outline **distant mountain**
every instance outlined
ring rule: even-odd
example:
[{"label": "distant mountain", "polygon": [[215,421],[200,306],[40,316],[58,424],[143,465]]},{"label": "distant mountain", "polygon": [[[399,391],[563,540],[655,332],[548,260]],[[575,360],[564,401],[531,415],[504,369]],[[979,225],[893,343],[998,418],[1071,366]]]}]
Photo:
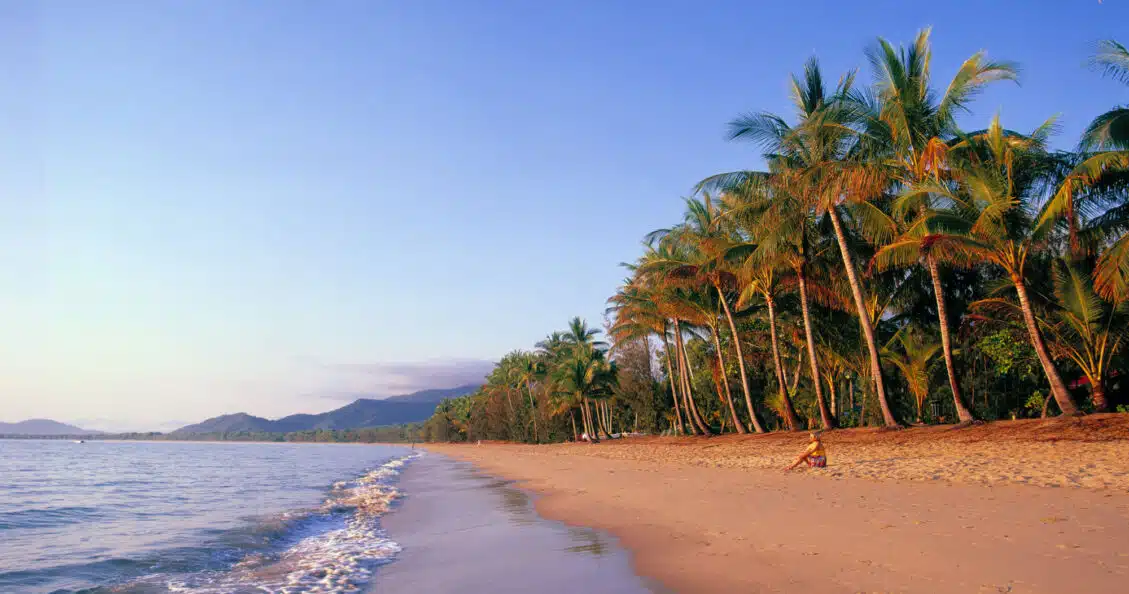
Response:
[{"label": "distant mountain", "polygon": [[0,435],[29,435],[44,436],[67,435],[93,435],[101,432],[84,429],[71,425],[45,419],[31,419],[15,423],[0,423]]},{"label": "distant mountain", "polygon": [[276,432],[281,433],[323,429],[338,430],[400,424],[423,421],[430,417],[441,400],[470,394],[478,389],[479,385],[468,385],[450,389],[434,389],[380,399],[359,399],[346,406],[322,414],[295,414],[276,420],[271,420],[243,413],[223,415],[177,429],[174,433],[183,434],[251,432]]}]

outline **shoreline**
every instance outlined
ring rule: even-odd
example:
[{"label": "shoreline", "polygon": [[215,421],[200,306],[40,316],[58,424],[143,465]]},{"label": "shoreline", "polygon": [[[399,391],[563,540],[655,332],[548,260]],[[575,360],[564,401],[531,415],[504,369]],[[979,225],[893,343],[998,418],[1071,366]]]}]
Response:
[{"label": "shoreline", "polygon": [[[973,480],[905,481],[892,471],[877,479],[856,471],[833,476],[805,470],[788,475],[764,469],[780,455],[768,441],[782,441],[794,455],[806,441],[806,433],[781,437],[753,436],[736,439],[653,438],[587,445],[425,445],[427,450],[472,463],[483,472],[509,480],[537,495],[534,505],[542,517],[606,531],[631,551],[634,570],[677,592],[846,592],[871,591],[980,592],[1104,592],[1121,590],[1129,576],[1129,496],[1123,491],[1079,486],[1060,488],[1019,484],[1009,476],[982,485]],[[918,441],[914,429],[860,437],[860,448],[898,448]],[[1113,445],[1125,451],[1124,440],[1065,441],[1054,437],[1065,454]],[[831,456],[852,457],[849,431],[834,432],[827,435]],[[914,460],[891,456],[880,462],[891,468],[915,464]],[[929,460],[958,472],[936,450]],[[745,452],[742,467],[733,450]],[[1129,472],[1124,459],[1115,472]],[[749,443],[768,451],[756,455]]]},{"label": "shoreline", "polygon": [[567,594],[580,591],[614,594],[658,594],[662,590],[654,589],[631,569],[629,552],[608,534],[588,528],[569,527],[536,514],[529,494],[505,480],[475,470],[471,465],[437,453],[426,453],[407,462],[397,481],[401,496],[381,521],[383,532],[403,549],[390,563],[380,566],[368,591],[372,594],[415,592],[451,593],[468,592]]}]

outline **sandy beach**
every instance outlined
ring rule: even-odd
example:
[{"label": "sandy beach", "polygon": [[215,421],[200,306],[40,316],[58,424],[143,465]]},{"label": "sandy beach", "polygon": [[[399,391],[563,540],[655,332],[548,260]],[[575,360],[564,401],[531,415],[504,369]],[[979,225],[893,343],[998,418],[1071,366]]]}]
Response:
[{"label": "sandy beach", "polygon": [[678,592],[1069,592],[1110,592],[1123,590],[1129,578],[1129,466],[1124,415],[1104,415],[1077,420],[1019,421],[961,428],[933,427],[891,432],[868,430],[833,431],[825,435],[831,467],[784,474],[778,470],[806,445],[806,433],[692,438],[638,438],[588,445],[523,446],[498,444],[427,446],[432,451],[470,462],[489,473],[510,479],[539,495],[535,508],[546,517],[609,531],[633,552],[635,570]]},{"label": "sandy beach", "polygon": [[381,523],[389,535],[404,548],[394,563],[382,566],[370,592],[374,594],[431,593],[435,594],[488,592],[498,594],[597,592],[604,594],[661,594],[661,590],[633,573],[628,554],[609,536],[592,528],[572,527],[538,517],[528,495],[505,480],[479,473],[469,464],[438,455],[426,455],[407,464],[399,484],[403,497]]}]

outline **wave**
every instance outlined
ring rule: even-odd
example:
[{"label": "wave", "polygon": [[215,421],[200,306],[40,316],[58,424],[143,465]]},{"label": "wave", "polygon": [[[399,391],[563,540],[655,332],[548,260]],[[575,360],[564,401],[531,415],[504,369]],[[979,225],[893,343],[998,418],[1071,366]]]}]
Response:
[{"label": "wave", "polygon": [[245,529],[219,535],[217,544],[224,550],[222,567],[179,573],[157,571],[118,586],[94,589],[90,593],[192,592],[202,594],[223,594],[248,591],[280,593],[334,593],[355,592],[371,581],[377,567],[392,560],[401,550],[398,544],[386,537],[378,521],[400,495],[392,483],[406,463],[419,454],[390,460],[355,480],[335,482],[324,502],[315,509],[288,513],[261,521]]},{"label": "wave", "polygon": [[43,508],[19,510],[8,512],[0,512],[0,530],[9,529],[34,528],[46,528],[89,521],[100,513],[99,508],[76,506],[63,507]]}]

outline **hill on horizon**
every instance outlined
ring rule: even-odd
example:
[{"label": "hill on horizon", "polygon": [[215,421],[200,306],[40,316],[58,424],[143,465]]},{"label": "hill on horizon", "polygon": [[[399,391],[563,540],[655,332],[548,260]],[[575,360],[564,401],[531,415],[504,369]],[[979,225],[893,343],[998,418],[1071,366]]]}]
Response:
[{"label": "hill on horizon", "polygon": [[480,387],[477,383],[448,389],[431,389],[380,399],[362,398],[340,408],[319,414],[296,414],[273,420],[242,413],[222,415],[180,428],[171,433],[179,434],[255,432],[284,433],[313,430],[339,430],[401,424],[424,421],[431,416],[439,402],[447,398],[453,398],[472,393]]},{"label": "hill on horizon", "polygon": [[93,430],[89,430],[63,423],[47,419],[30,419],[14,423],[6,423],[0,422],[0,435],[43,436],[74,435],[95,435],[103,432]]}]

